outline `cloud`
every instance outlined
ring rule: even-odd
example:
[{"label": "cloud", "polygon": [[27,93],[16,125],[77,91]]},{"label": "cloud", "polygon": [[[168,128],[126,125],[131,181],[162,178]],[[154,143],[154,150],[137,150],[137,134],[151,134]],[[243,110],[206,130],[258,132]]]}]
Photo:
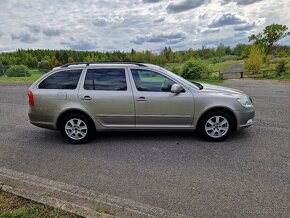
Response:
[{"label": "cloud", "polygon": [[144,36],[137,36],[135,40],[133,40],[131,41],[135,44],[143,44],[147,42],[148,43],[159,43],[172,44],[176,44],[180,42],[185,39],[186,39],[186,37],[185,33],[181,32],[177,32],[179,33],[161,33],[151,34]]},{"label": "cloud", "polygon": [[[234,42],[230,39],[244,40],[248,42],[247,37],[250,31],[261,32],[265,26],[274,23],[279,23],[290,26],[290,22],[288,8],[289,0],[184,0],[109,0],[86,0],[85,4],[91,7],[84,7],[84,1],[78,0],[50,0],[48,5],[47,0],[31,0],[27,1],[11,0],[1,0],[0,31],[3,35],[0,39],[0,50],[14,50],[18,48],[31,49],[83,49],[106,51],[115,49],[128,51],[132,49],[158,51],[169,43],[171,48],[186,49],[199,47],[207,40],[216,40],[218,45],[220,41],[227,45]],[[289,45],[289,40],[282,40],[278,43]],[[235,37],[236,33],[240,37]]]},{"label": "cloud", "polygon": [[234,2],[238,5],[247,5],[255,3],[260,1],[264,1],[262,0],[223,0],[223,2],[224,4],[232,2]]},{"label": "cloud", "polygon": [[239,43],[246,43],[248,42],[247,38],[243,36],[243,38],[240,38],[241,35],[235,35],[235,37],[220,39],[212,39],[201,41],[203,45],[210,46],[208,47],[212,46],[216,46],[220,44],[221,43],[225,45],[233,46]]},{"label": "cloud", "polygon": [[[69,49],[76,50],[92,50],[97,48],[97,44],[89,41],[79,40],[80,41],[65,42],[61,42],[61,44],[69,47]],[[73,40],[73,38],[69,38],[72,40]]]},{"label": "cloud", "polygon": [[241,32],[236,32],[234,35],[234,37],[240,37],[248,35],[247,34],[247,32],[245,31],[239,31]]},{"label": "cloud", "polygon": [[93,20],[93,25],[100,27],[102,27],[107,26],[107,25],[109,22],[109,20],[103,17],[99,17],[101,18],[97,18]]},{"label": "cloud", "polygon": [[60,30],[52,28],[47,28],[43,30],[43,34],[47,36],[59,36],[61,32],[60,31]]},{"label": "cloud", "polygon": [[204,4],[205,2],[205,0],[183,0],[176,3],[170,3],[167,7],[167,11],[170,13],[178,13],[190,10],[198,7]]},{"label": "cloud", "polygon": [[46,36],[58,36],[62,33],[61,32],[59,29],[50,27],[43,26],[30,24],[26,24],[26,25],[30,32],[34,33],[32,34],[37,34],[42,33]]},{"label": "cloud", "polygon": [[220,29],[208,29],[201,31],[202,34],[206,34],[215,33],[219,33],[220,31]]},{"label": "cloud", "polygon": [[26,25],[31,32],[35,34],[37,34],[41,32],[40,26],[38,25],[28,24]]},{"label": "cloud", "polygon": [[12,40],[19,40],[20,42],[27,43],[33,43],[39,40],[37,38],[33,36],[28,33],[21,33],[17,34],[11,33],[10,35]]},{"label": "cloud", "polygon": [[94,19],[93,20],[92,22],[94,26],[100,27],[104,27],[107,26],[111,24],[122,24],[124,22],[124,18],[125,17],[114,14],[109,14],[105,16],[101,16]]},{"label": "cloud", "polygon": [[143,0],[143,3],[157,3],[163,1],[161,0]]},{"label": "cloud", "polygon": [[224,14],[220,17],[212,22],[208,27],[213,28],[221,27],[223,26],[234,25],[246,23],[245,21],[235,15],[236,14],[227,13],[225,14]]},{"label": "cloud", "polygon": [[247,24],[234,27],[234,30],[237,31],[248,31],[254,28],[255,26],[256,28],[256,24],[254,23],[250,24],[252,23],[249,23]]},{"label": "cloud", "polygon": [[152,22],[156,23],[160,23],[165,21],[165,17],[161,17],[156,19]]}]

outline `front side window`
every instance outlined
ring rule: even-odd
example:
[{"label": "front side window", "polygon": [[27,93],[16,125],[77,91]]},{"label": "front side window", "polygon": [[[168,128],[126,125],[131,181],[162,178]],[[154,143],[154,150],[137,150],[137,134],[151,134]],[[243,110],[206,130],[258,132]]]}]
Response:
[{"label": "front side window", "polygon": [[127,89],[126,77],[125,73],[125,69],[111,69],[105,68],[107,69],[88,69],[87,72],[84,85],[84,89],[89,90],[95,90],[114,91],[126,91]]},{"label": "front side window", "polygon": [[66,89],[71,90],[76,89],[82,70],[67,70],[65,71],[60,71],[53,74],[48,77],[41,82],[38,87],[40,89]]},{"label": "front side window", "polygon": [[171,90],[171,86],[176,83],[175,82],[160,74],[152,71],[139,69],[131,69],[132,74],[136,87],[138,91],[157,92],[170,92]]}]

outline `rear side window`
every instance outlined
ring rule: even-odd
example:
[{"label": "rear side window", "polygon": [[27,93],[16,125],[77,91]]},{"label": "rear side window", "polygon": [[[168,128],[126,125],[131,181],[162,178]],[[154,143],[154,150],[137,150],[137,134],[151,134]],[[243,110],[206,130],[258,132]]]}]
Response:
[{"label": "rear side window", "polygon": [[127,90],[127,85],[126,80],[125,69],[111,69],[105,68],[107,69],[88,69],[87,72],[84,85],[84,89],[89,90],[96,90],[115,91],[123,91]]},{"label": "rear side window", "polygon": [[82,70],[69,70],[65,71],[60,71],[58,72],[53,74],[45,79],[39,84],[38,88],[41,89],[66,89],[71,90],[76,89]]}]

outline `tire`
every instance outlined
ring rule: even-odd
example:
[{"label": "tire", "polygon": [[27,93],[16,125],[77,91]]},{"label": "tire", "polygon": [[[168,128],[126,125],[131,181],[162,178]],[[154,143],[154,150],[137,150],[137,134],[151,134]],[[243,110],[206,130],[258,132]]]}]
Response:
[{"label": "tire", "polygon": [[198,125],[198,132],[202,137],[208,141],[214,142],[218,142],[223,141],[231,135],[231,134],[235,129],[235,118],[229,113],[225,111],[214,111],[206,113],[204,116],[203,115]]},{"label": "tire", "polygon": [[94,125],[90,118],[81,114],[73,113],[75,114],[70,114],[66,116],[61,120],[60,127],[60,131],[64,138],[69,142],[73,144],[82,144],[87,142],[91,139],[93,134],[95,131]]}]

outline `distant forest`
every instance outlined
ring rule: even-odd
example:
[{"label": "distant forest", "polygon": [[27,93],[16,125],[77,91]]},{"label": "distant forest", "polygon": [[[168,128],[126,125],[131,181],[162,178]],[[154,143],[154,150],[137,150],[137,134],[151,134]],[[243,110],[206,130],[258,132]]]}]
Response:
[{"label": "distant forest", "polygon": [[[165,47],[159,54],[148,51],[137,51],[133,49],[129,52],[117,51],[108,52],[88,51],[60,50],[42,50],[44,49],[30,50],[18,49],[17,51],[0,53],[0,65],[24,65],[30,68],[49,69],[66,63],[79,62],[85,62],[128,61],[152,63],[154,64],[163,65],[167,63],[182,63],[187,60],[192,59],[211,60],[212,63],[216,63],[224,61],[228,58],[243,59],[248,58],[250,45],[246,44],[239,44],[232,48],[221,44],[214,48],[209,48],[204,46],[200,49],[190,49],[183,51],[174,51],[169,47]],[[290,56],[290,46],[279,46],[275,46],[273,55],[276,57],[285,57]]]}]

